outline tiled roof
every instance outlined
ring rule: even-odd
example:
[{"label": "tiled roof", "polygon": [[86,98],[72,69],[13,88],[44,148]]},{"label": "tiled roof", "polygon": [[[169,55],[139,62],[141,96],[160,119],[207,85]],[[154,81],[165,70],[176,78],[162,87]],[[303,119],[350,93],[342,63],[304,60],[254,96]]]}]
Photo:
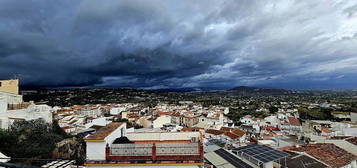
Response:
[{"label": "tiled roof", "polygon": [[352,161],[357,159],[357,157],[352,154],[333,144],[329,144],[329,143],[324,144],[320,143],[322,144],[311,144],[305,145],[298,147],[291,147],[289,150],[301,152],[304,152],[330,166],[334,168],[337,167],[342,167],[351,163]]},{"label": "tiled roof", "polygon": [[288,117],[288,120],[291,125],[301,126],[299,125],[301,125],[299,121],[300,120],[298,120],[294,117]]},{"label": "tiled roof", "polygon": [[56,113],[66,113],[73,112],[73,110],[65,109],[59,109],[61,110],[57,110]]},{"label": "tiled roof", "polygon": [[322,126],[321,129],[322,132],[327,133],[331,133],[332,131],[327,128]]},{"label": "tiled roof", "polygon": [[224,131],[229,131],[229,132],[234,128],[225,127],[221,127],[221,129],[219,130]]},{"label": "tiled roof", "polygon": [[279,131],[279,128],[271,126],[263,126],[262,129],[265,130],[275,131]]},{"label": "tiled roof", "polygon": [[110,134],[115,130],[123,124],[120,122],[113,122],[104,127],[99,129],[97,132],[92,135],[89,136],[84,139],[86,140],[103,140]]},{"label": "tiled roof", "polygon": [[[280,162],[282,165],[282,167],[297,168],[306,168],[310,167],[315,168],[326,168],[326,165],[317,160],[306,155],[296,153],[292,152],[286,152],[289,154],[288,158],[281,159]],[[285,164],[285,160],[286,162],[286,167]]]},{"label": "tiled roof", "polygon": [[225,135],[232,139],[236,139],[240,137],[241,136],[239,136],[236,134],[229,132],[224,132],[224,136]]},{"label": "tiled roof", "polygon": [[64,130],[74,128],[74,127],[69,126],[60,127]]},{"label": "tiled roof", "polygon": [[157,119],[155,117],[151,117],[146,120],[148,120],[152,121]]},{"label": "tiled roof", "polygon": [[240,137],[242,137],[245,133],[246,132],[239,129],[235,128],[232,130],[232,134],[233,133],[239,136]]},{"label": "tiled roof", "polygon": [[217,135],[220,135],[224,133],[223,131],[219,130],[212,129],[208,129],[207,131],[206,129],[206,133]]},{"label": "tiled roof", "polygon": [[357,146],[357,137],[350,137],[352,138],[348,138],[345,140]]},{"label": "tiled roof", "polygon": [[[242,137],[245,133],[245,131],[235,128],[223,127],[221,127],[220,131],[225,132],[223,133],[227,136],[232,136],[229,138],[233,139],[237,139],[236,138],[232,138],[233,136]],[[233,134],[235,135],[230,135]]]},{"label": "tiled roof", "polygon": [[173,112],[171,115],[171,116],[180,117],[182,115],[178,112]]},{"label": "tiled roof", "polygon": [[171,113],[159,110],[155,110],[154,112],[156,112],[159,116],[164,115],[169,115]]}]

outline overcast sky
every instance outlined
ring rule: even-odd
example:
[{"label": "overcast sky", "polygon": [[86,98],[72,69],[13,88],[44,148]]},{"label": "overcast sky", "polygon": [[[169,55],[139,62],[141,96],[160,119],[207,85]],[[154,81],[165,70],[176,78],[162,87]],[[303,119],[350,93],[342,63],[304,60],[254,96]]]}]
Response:
[{"label": "overcast sky", "polygon": [[0,0],[0,79],[12,78],[16,75],[19,76],[23,85],[46,86],[120,87],[130,87],[151,89],[166,88],[201,88],[205,87],[226,88],[242,85],[297,89],[357,88],[357,0],[351,0],[189,0],[71,0]]}]

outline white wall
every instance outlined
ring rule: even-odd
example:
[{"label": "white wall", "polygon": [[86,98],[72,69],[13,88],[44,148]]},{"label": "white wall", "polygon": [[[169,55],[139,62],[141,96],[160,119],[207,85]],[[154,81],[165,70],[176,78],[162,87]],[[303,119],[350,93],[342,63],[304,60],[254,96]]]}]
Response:
[{"label": "white wall", "polygon": [[102,118],[99,118],[92,120],[92,122],[85,124],[85,128],[87,129],[93,126],[93,125],[104,126],[105,126],[111,122],[112,121],[107,121],[105,117],[100,117]]},{"label": "white wall", "polygon": [[357,112],[351,112],[350,116],[351,118],[352,123],[353,122],[357,122]]},{"label": "white wall", "polygon": [[163,127],[163,124],[170,123],[171,123],[171,116],[164,115],[157,118],[157,119],[153,121],[153,128],[159,128]]},{"label": "white wall", "polygon": [[105,138],[105,142],[109,144],[109,145],[112,144],[113,141],[117,138],[121,137],[122,131],[123,129],[123,136],[126,136],[126,123],[123,123],[122,125],[115,130]]},{"label": "white wall", "polygon": [[89,160],[105,160],[105,152],[106,142],[86,142],[87,146],[86,155],[86,159]]},{"label": "white wall", "polygon": [[265,163],[263,167],[266,168],[273,168],[273,162],[267,162],[269,163]]},{"label": "white wall", "polygon": [[5,100],[5,98],[0,97],[0,128],[4,129],[7,128],[7,115],[6,117],[7,104]]},{"label": "white wall", "polygon": [[11,94],[9,93],[0,92],[0,97],[6,98],[5,99],[6,103],[9,104],[18,104],[22,102],[23,102],[22,95]]},{"label": "white wall", "polygon": [[110,109],[110,114],[113,115],[117,115],[121,113],[123,111],[127,109],[124,107],[115,107]]},{"label": "white wall", "polygon": [[86,155],[86,159],[89,160],[105,160],[105,152],[106,144],[112,144],[112,143],[115,139],[120,137],[121,135],[122,129],[123,131],[123,136],[125,136],[126,132],[126,123],[123,123],[122,125],[115,130],[104,139],[104,142],[86,142],[87,150]]}]

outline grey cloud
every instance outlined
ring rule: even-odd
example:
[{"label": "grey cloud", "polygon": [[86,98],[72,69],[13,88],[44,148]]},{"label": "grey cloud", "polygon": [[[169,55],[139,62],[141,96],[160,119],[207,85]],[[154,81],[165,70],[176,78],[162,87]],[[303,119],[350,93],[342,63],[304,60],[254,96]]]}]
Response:
[{"label": "grey cloud", "polygon": [[286,87],[295,87],[296,80],[303,78],[307,86],[321,84],[315,79],[332,79],[336,76],[346,75],[338,80],[348,80],[352,85],[357,83],[351,77],[357,69],[354,63],[357,51],[355,34],[357,25],[353,20],[357,3],[351,0],[327,3],[319,1],[257,1],[245,0],[235,1],[231,0],[217,1],[213,0],[199,1],[146,1],[142,0],[72,1],[68,0],[58,1],[52,0],[48,1],[42,0],[21,2],[8,0],[0,1],[0,74],[0,78],[8,78],[18,73],[22,76],[24,85],[58,86],[81,86],[158,88],[173,87],[230,87],[243,84],[254,85],[274,85]]}]

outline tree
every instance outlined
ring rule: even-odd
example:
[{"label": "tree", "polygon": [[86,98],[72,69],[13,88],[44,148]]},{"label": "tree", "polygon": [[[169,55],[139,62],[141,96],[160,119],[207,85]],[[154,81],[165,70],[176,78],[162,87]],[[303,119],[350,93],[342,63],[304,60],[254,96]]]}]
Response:
[{"label": "tree", "polygon": [[47,158],[51,157],[51,153],[55,147],[57,143],[66,137],[62,134],[58,134],[53,127],[57,127],[51,124],[45,123],[45,121],[41,119],[37,120],[24,121],[15,121],[7,131],[0,131],[3,133],[0,133],[1,141],[0,149],[6,154],[11,157],[20,158]]}]

